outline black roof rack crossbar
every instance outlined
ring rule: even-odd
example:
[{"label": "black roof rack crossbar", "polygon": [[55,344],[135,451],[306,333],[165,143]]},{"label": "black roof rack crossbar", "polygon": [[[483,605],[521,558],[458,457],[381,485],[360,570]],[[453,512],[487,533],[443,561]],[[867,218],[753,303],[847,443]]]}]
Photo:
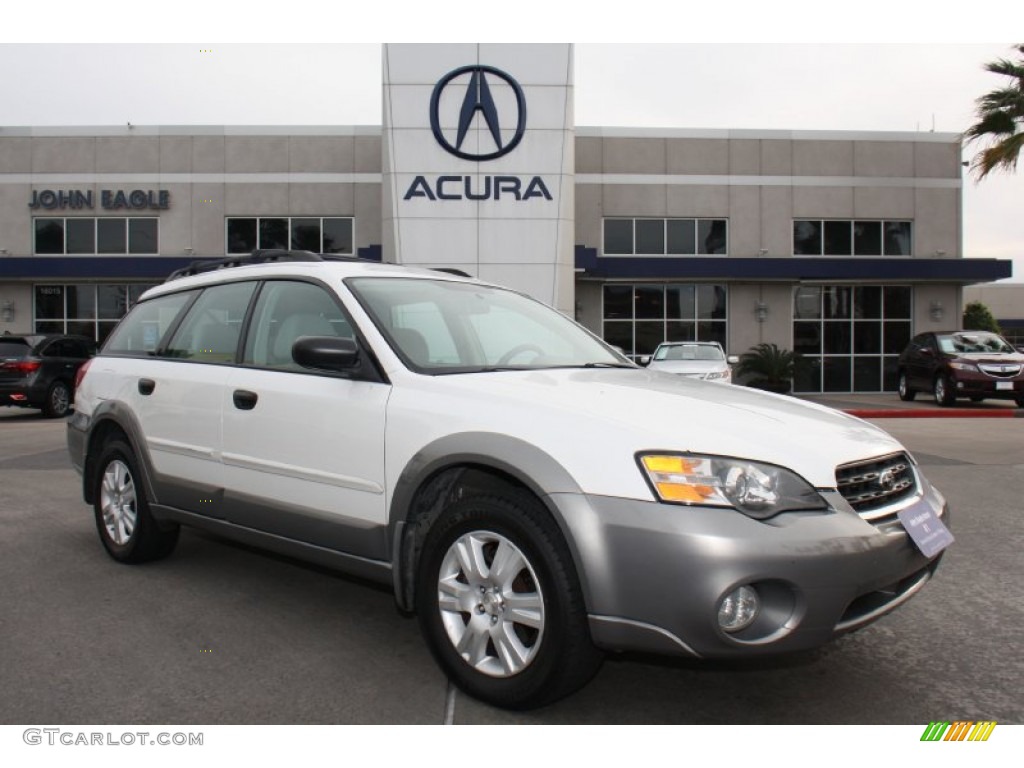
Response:
[{"label": "black roof rack crossbar", "polygon": [[337,254],[320,254],[305,250],[263,249],[246,254],[197,260],[184,267],[173,272],[168,276],[167,281],[179,278],[232,267],[282,261],[301,262],[334,261],[365,261],[356,256]]},{"label": "black roof rack crossbar", "polygon": [[472,276],[466,272],[460,269],[448,267],[434,267],[433,271],[449,274],[462,277],[471,278]]},{"label": "black roof rack crossbar", "polygon": [[321,255],[309,251],[274,249],[255,250],[248,254],[243,254],[219,258],[204,259],[194,261],[188,266],[172,272],[168,277],[168,281],[179,278],[232,267],[279,261],[305,261],[310,262],[323,260]]}]

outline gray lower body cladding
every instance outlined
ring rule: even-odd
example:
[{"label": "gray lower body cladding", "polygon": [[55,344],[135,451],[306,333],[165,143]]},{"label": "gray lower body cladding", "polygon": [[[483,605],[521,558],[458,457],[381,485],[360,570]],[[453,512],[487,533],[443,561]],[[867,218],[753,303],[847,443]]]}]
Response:
[{"label": "gray lower body cladding", "polygon": [[[607,650],[633,650],[723,658],[795,651],[819,646],[850,630],[863,626],[908,600],[928,580],[941,558],[925,559],[895,519],[873,525],[846,508],[817,513],[788,513],[760,522],[729,509],[677,506],[615,498],[560,494],[549,497],[559,509],[573,539],[587,602],[593,641]],[[750,627],[731,635],[718,627],[718,609],[723,597],[741,585],[753,585],[762,601],[758,617]],[[929,508],[949,522],[943,500],[925,483],[924,492],[911,505]]]}]

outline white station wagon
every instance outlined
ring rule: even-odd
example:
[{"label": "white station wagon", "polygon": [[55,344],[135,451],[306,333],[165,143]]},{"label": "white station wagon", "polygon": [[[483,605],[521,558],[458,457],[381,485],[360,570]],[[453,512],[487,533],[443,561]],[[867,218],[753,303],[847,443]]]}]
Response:
[{"label": "white station wagon", "polygon": [[752,656],[815,647],[878,618],[909,599],[930,579],[949,540],[946,504],[899,442],[869,423],[799,400],[639,368],[578,324],[524,295],[453,273],[323,257],[305,252],[257,252],[250,257],[198,266],[145,293],[81,374],[67,440],[103,545],[114,559],[132,564],[166,556],[176,547],[180,525],[197,527],[392,585],[400,608],[416,615],[431,650],[451,680],[475,697],[509,709],[540,706],[574,691],[594,675],[605,651],[638,650],[707,658]]}]

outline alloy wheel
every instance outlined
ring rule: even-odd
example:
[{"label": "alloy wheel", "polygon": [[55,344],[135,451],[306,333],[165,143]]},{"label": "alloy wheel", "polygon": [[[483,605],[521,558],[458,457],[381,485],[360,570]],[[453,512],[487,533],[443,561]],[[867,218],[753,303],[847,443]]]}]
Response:
[{"label": "alloy wheel", "polygon": [[131,538],[137,522],[137,498],[133,479],[129,467],[122,461],[118,459],[110,462],[104,473],[100,493],[100,505],[105,530],[111,541],[118,545],[125,545]]},{"label": "alloy wheel", "polygon": [[545,612],[543,595],[533,567],[522,551],[506,537],[490,531],[473,531],[458,538],[447,550],[438,575],[437,602],[444,628],[455,650],[472,667],[488,676],[502,678],[518,674],[532,662],[541,646],[545,623]]}]

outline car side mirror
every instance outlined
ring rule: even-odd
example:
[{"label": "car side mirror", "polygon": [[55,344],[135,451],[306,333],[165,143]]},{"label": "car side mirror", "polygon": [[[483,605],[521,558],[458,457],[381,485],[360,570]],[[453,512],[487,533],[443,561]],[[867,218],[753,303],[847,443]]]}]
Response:
[{"label": "car side mirror", "polygon": [[735,355],[729,355],[727,358],[727,363],[730,365],[734,365],[739,364],[740,360],[739,356]]},{"label": "car side mirror", "polygon": [[651,361],[651,356],[642,356],[637,359],[637,364],[641,366],[648,366]]},{"label": "car side mirror", "polygon": [[305,336],[297,338],[292,347],[292,357],[300,366],[316,370],[335,372],[350,372],[359,367],[360,362],[359,347],[354,339],[331,336]]},{"label": "car side mirror", "polygon": [[932,349],[928,347],[923,347],[919,349],[921,355],[927,357],[934,357],[934,353]]}]

